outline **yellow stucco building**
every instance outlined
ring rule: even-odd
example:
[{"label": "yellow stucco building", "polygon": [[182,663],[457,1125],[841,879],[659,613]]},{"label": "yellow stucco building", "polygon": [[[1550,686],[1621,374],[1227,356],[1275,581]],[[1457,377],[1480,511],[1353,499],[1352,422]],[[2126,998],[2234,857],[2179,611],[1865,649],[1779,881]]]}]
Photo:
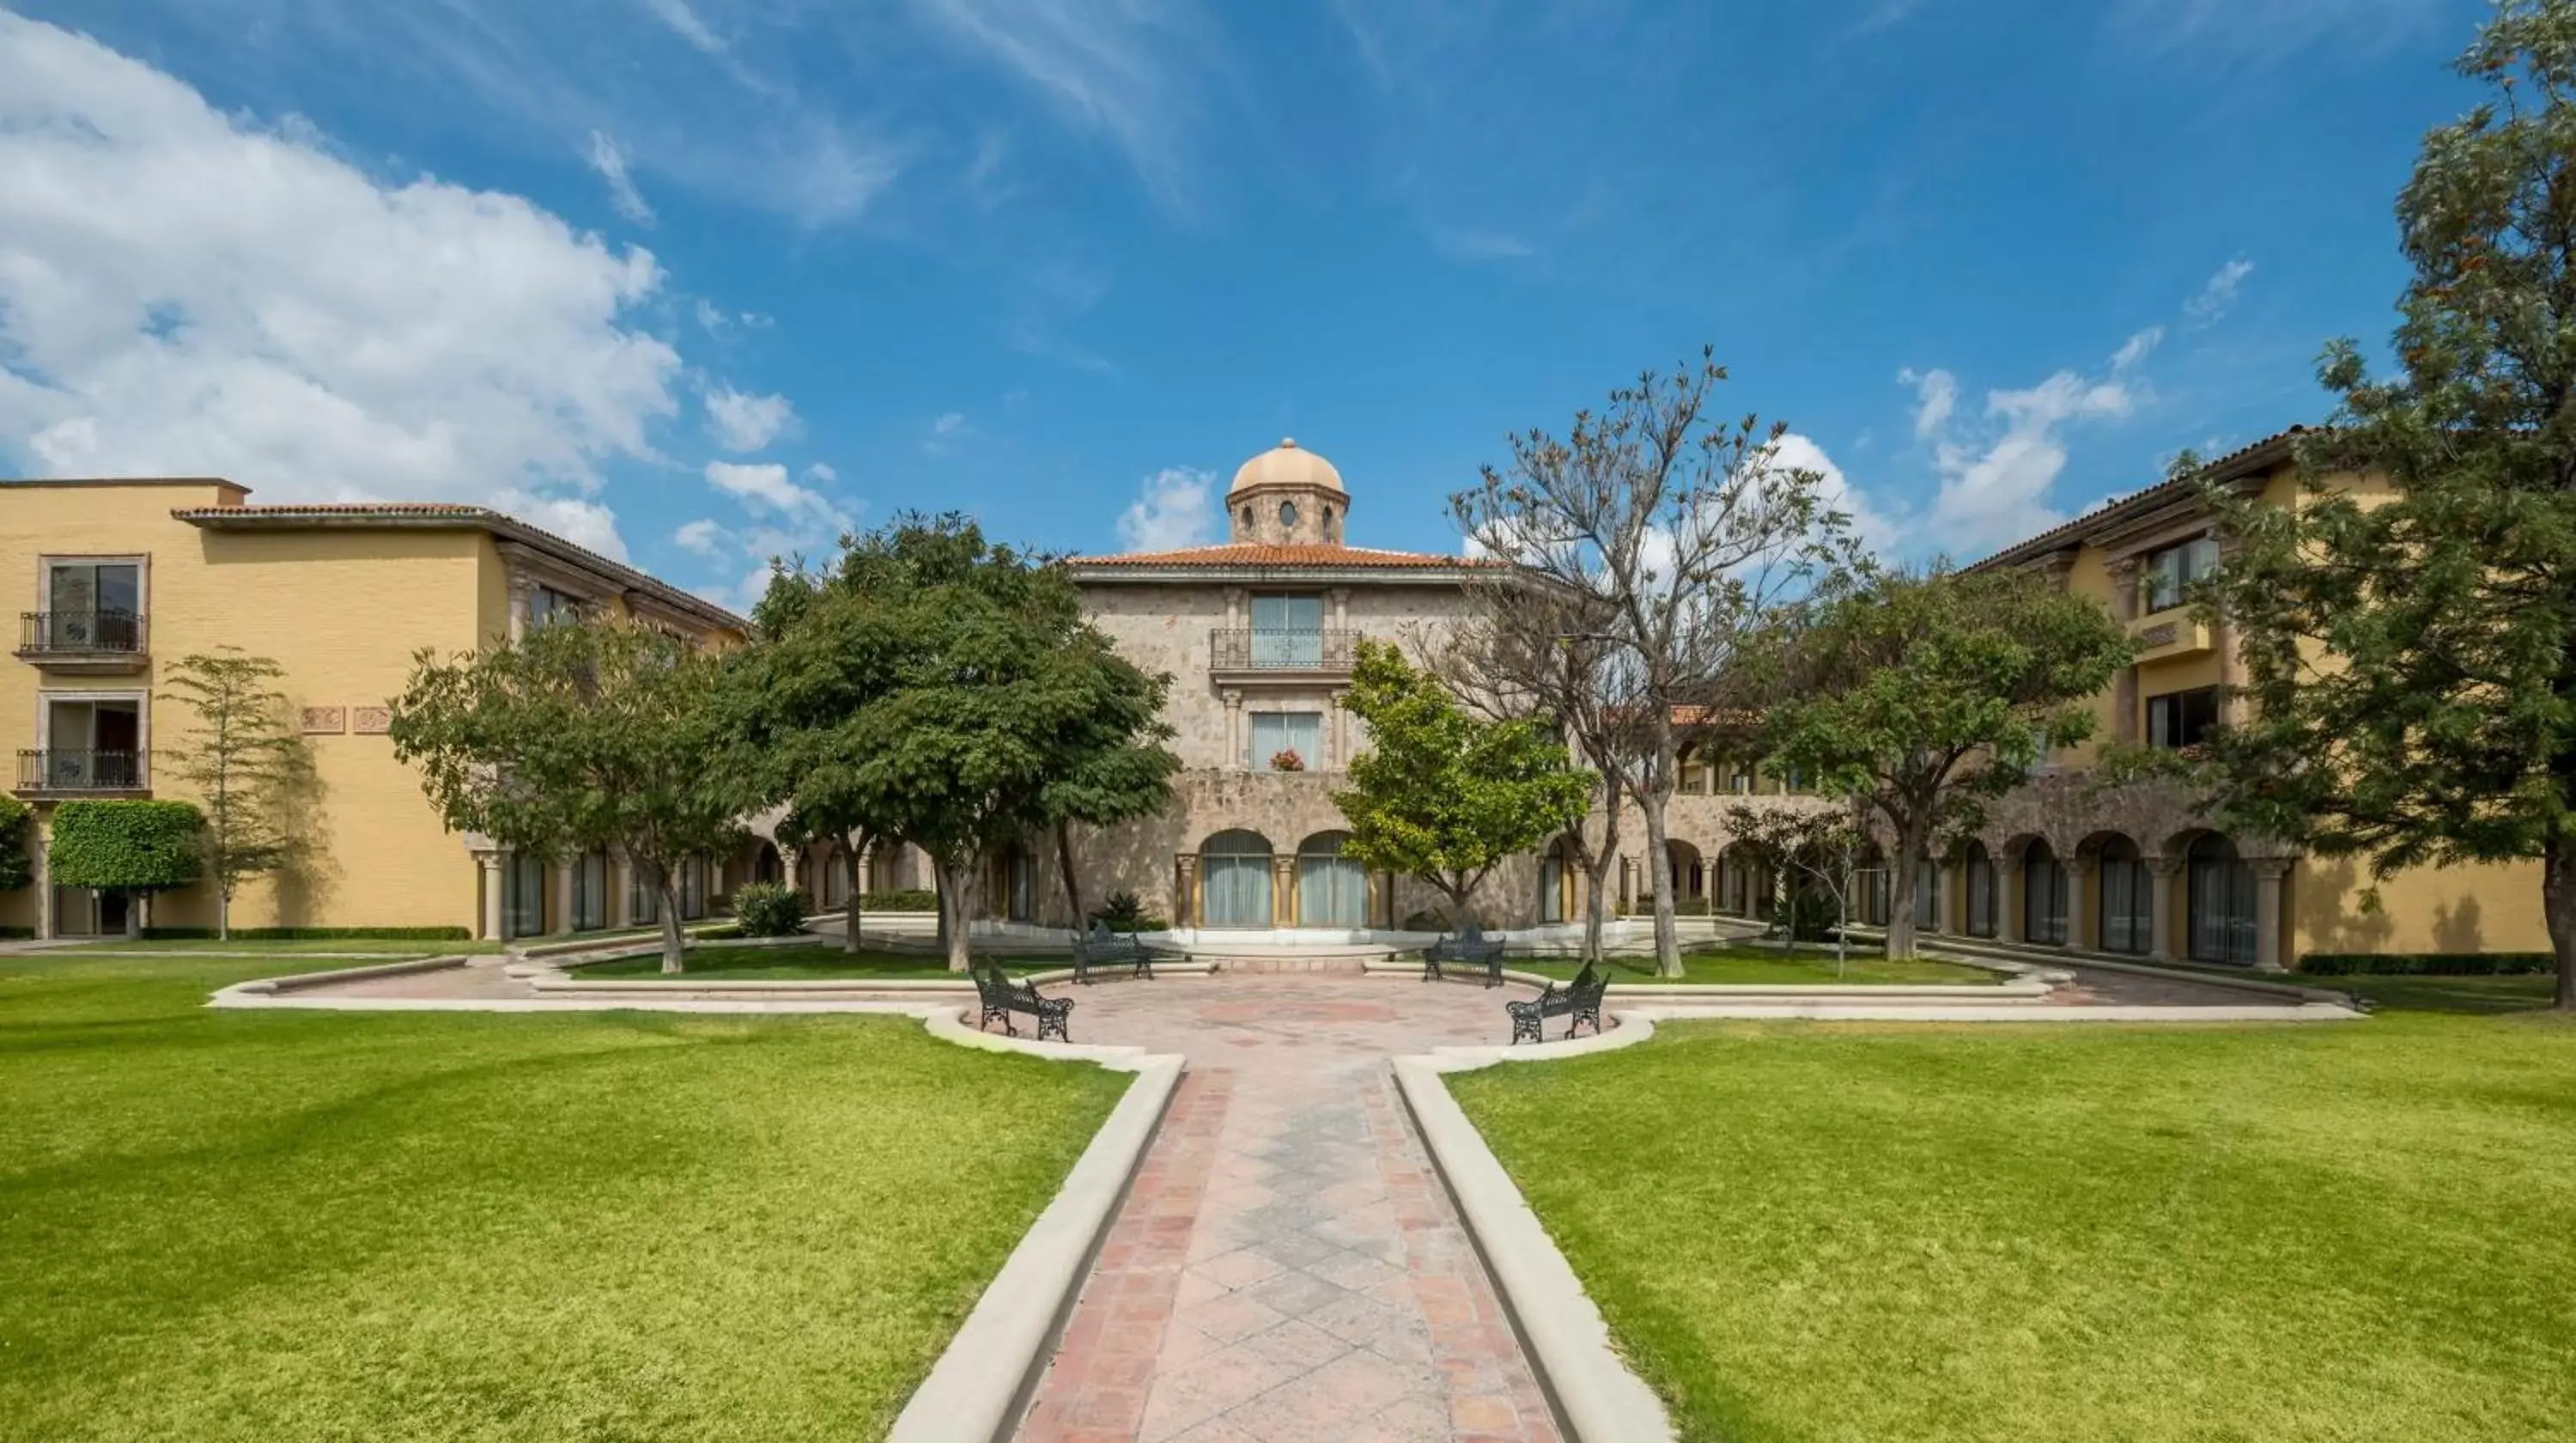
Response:
[{"label": "yellow stucco building", "polygon": [[[748,624],[725,609],[497,512],[449,504],[249,505],[246,487],[220,479],[0,482],[0,587],[15,588],[21,618],[15,653],[0,669],[0,737],[14,757],[14,794],[36,809],[38,883],[0,896],[0,932],[54,936],[213,925],[214,895],[204,883],[150,899],[139,916],[127,898],[53,886],[43,874],[44,840],[54,807],[71,798],[191,799],[165,764],[192,731],[190,710],[162,694],[167,667],[178,658],[230,646],[273,659],[318,773],[307,864],[247,884],[233,906],[235,927],[452,927],[483,937],[623,924],[644,906],[612,856],[543,865],[446,832],[386,735],[386,702],[403,688],[418,650],[468,651],[568,608],[624,614],[716,646],[740,640]],[[689,878],[690,905],[706,908],[728,879],[714,872]]]}]

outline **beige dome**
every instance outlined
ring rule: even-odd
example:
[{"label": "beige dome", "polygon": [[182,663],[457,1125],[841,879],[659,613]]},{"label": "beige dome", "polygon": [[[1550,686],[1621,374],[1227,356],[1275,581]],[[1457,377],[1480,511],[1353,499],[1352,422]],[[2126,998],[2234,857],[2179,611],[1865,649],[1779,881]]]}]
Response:
[{"label": "beige dome", "polygon": [[1317,487],[1343,493],[1344,487],[1338,471],[1322,457],[1299,447],[1293,439],[1283,439],[1276,448],[1256,456],[1242,465],[1233,478],[1229,494],[1257,486],[1290,485]]}]

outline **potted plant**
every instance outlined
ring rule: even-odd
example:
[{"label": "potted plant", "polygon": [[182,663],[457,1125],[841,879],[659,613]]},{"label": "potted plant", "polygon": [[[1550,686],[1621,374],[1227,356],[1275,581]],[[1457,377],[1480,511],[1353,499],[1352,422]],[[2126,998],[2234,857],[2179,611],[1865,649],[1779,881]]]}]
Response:
[{"label": "potted plant", "polygon": [[1270,760],[1270,769],[1279,772],[1301,772],[1305,770],[1305,764],[1300,754],[1293,748],[1285,748],[1273,754]]}]

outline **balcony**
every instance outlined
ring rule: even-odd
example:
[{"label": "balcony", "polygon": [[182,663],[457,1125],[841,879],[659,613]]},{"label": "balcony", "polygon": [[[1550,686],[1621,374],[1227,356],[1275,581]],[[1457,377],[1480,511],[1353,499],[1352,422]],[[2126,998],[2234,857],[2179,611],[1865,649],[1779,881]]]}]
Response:
[{"label": "balcony", "polygon": [[141,671],[147,663],[147,629],[144,617],[124,610],[63,610],[23,613],[18,657],[45,670],[65,674],[115,674]]},{"label": "balcony", "polygon": [[53,799],[101,796],[131,796],[149,792],[147,753],[138,751],[51,749],[19,751],[16,791],[20,796]]},{"label": "balcony", "polygon": [[2171,608],[2132,620],[2127,628],[2140,647],[2135,660],[2140,663],[2156,662],[2207,653],[2214,648],[2212,628],[2197,616],[2192,608],[2185,606]]},{"label": "balcony", "polygon": [[1221,628],[1211,631],[1211,674],[1219,680],[1232,682],[1299,681],[1347,677],[1352,667],[1356,643],[1362,634],[1354,631]]}]

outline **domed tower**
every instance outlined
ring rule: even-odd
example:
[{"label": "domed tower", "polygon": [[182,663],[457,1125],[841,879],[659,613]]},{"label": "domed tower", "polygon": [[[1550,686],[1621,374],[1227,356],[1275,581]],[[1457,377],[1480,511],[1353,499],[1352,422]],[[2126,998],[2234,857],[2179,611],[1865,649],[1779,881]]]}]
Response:
[{"label": "domed tower", "polygon": [[1227,496],[1232,542],[1243,543],[1341,545],[1348,498],[1338,471],[1323,457],[1299,447],[1294,439],[1283,439],[1278,446],[1245,462],[1234,477]]}]

